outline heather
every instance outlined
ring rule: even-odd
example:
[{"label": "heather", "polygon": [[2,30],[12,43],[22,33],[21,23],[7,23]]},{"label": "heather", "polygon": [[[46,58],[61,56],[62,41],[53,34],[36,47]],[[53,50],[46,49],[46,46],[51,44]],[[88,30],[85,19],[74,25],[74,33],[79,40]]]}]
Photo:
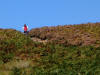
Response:
[{"label": "heather", "polygon": [[[29,35],[26,35],[19,31],[12,29],[0,29],[0,75],[100,75],[100,39],[99,41],[100,35],[100,23],[87,23],[89,24],[71,25],[67,25],[52,27],[45,27],[33,29],[30,32],[29,30]],[[46,39],[46,43],[45,41]]]},{"label": "heather", "polygon": [[96,45],[94,46],[100,45],[100,38],[99,40],[100,36],[100,23],[89,23],[87,24],[73,25],[62,25],[64,26],[59,25],[54,27],[53,26],[51,27],[45,27],[32,29],[29,34],[30,34],[31,37],[36,37],[44,40],[47,39],[49,40],[47,41],[53,42],[58,44],[62,44],[67,46],[68,45],[78,45],[76,46],[85,45]]}]

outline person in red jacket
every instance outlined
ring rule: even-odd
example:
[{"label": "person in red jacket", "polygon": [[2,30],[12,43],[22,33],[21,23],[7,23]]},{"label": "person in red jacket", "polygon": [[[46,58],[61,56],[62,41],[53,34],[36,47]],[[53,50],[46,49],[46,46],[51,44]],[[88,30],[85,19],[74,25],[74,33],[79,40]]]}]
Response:
[{"label": "person in red jacket", "polygon": [[27,34],[28,32],[28,27],[25,23],[24,25],[24,33]]}]

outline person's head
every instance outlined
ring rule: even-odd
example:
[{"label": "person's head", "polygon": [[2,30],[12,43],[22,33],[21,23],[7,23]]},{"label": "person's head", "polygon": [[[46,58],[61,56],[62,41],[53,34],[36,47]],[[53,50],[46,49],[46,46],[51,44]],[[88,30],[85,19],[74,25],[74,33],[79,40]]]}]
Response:
[{"label": "person's head", "polygon": [[24,24],[24,27],[26,27],[26,24]]}]

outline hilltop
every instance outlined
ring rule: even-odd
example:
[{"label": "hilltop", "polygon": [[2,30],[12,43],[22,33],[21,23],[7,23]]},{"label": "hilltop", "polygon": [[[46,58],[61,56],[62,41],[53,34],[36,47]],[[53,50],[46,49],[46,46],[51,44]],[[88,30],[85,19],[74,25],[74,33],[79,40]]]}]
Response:
[{"label": "hilltop", "polygon": [[59,26],[61,25],[54,27],[45,27],[33,29],[29,32],[29,34],[31,37],[35,37],[43,40],[48,40],[49,42],[53,42],[57,44],[62,44],[67,46],[68,45],[72,45],[81,46],[81,45],[83,46],[88,45],[92,45],[99,46],[100,44],[100,23],[89,23],[87,24],[73,25],[69,25]]},{"label": "hilltop", "polygon": [[49,27],[36,28],[29,31],[29,35],[25,35],[19,31],[12,29],[0,29],[0,75],[100,75],[100,33],[100,23],[87,23],[89,24],[71,25],[65,25],[61,26]]}]

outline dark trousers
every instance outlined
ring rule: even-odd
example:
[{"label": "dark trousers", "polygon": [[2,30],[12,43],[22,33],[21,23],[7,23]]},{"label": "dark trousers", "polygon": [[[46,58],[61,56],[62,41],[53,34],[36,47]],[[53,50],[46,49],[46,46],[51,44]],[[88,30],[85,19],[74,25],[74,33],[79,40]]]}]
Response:
[{"label": "dark trousers", "polygon": [[28,31],[24,31],[24,34],[28,34]]}]

